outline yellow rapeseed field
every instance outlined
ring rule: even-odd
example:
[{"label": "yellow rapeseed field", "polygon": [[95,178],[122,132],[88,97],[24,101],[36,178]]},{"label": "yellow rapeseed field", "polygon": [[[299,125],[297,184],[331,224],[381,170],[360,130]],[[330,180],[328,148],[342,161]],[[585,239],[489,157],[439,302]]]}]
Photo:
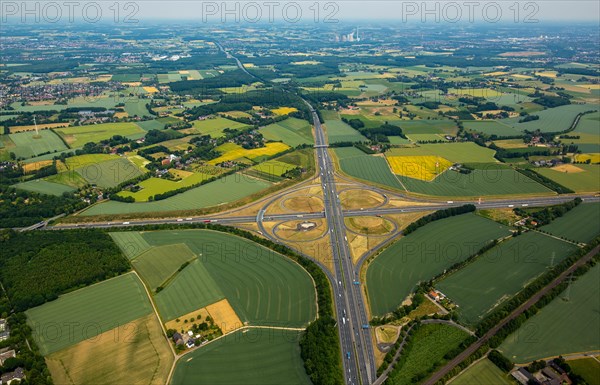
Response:
[{"label": "yellow rapeseed field", "polygon": [[451,164],[453,163],[439,156],[388,156],[387,159],[394,174],[405,176],[416,179],[430,181],[453,165]]},{"label": "yellow rapeseed field", "polygon": [[286,115],[287,115],[293,112],[296,112],[297,110],[296,108],[292,107],[278,107],[280,108],[270,110],[275,114],[279,116]]},{"label": "yellow rapeseed field", "polygon": [[591,153],[587,154],[579,154],[575,155],[575,161],[580,162],[585,162],[589,159],[592,164],[600,163],[600,153]]}]

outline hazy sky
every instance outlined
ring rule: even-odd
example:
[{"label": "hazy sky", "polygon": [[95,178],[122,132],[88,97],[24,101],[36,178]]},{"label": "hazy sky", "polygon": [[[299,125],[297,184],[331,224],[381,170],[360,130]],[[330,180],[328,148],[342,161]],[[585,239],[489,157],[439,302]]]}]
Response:
[{"label": "hazy sky", "polygon": [[574,0],[518,1],[513,0],[481,1],[464,0],[452,1],[341,0],[333,1],[297,0],[293,1],[269,0],[244,1],[156,0],[80,0],[70,0],[18,1],[2,0],[0,4],[0,13],[2,20],[26,17],[29,22],[37,13],[41,22],[58,19],[63,21],[71,15],[76,20],[99,18],[104,21],[110,21],[116,18],[121,19],[129,16],[142,22],[158,19],[196,20],[208,22],[233,22],[237,21],[256,22],[349,22],[362,19],[369,20],[393,20],[399,22],[436,23],[511,23],[569,21],[594,21],[600,24],[600,2],[596,0]]},{"label": "hazy sky", "polygon": [[600,2],[595,0],[573,1],[568,0],[526,1],[517,2],[513,0],[497,1],[427,1],[363,0],[319,1],[316,8],[314,0],[282,1],[166,1],[145,0],[137,2],[140,17],[185,19],[205,17],[207,20],[218,21],[225,17],[232,21],[235,13],[242,19],[253,20],[260,11],[261,21],[268,21],[270,13],[275,20],[295,19],[297,10],[302,9],[301,21],[313,21],[318,7],[321,21],[328,15],[341,21],[360,19],[389,19],[403,21],[416,21],[435,22],[436,15],[440,21],[463,22],[475,21],[480,22],[491,22],[497,19],[503,22],[522,22],[527,17],[531,20],[548,21],[565,20],[583,20],[600,22]]}]

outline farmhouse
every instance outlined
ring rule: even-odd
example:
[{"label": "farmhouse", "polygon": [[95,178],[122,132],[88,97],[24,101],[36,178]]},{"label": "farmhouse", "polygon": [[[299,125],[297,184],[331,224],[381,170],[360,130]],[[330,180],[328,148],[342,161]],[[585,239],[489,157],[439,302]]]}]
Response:
[{"label": "farmhouse", "polygon": [[438,301],[439,301],[440,297],[440,296],[435,290],[431,290],[428,294],[433,300]]},{"label": "farmhouse", "polygon": [[0,366],[3,365],[6,360],[10,358],[14,358],[16,357],[16,353],[14,349],[12,350],[5,351],[0,353]]},{"label": "farmhouse", "polygon": [[181,334],[177,332],[175,332],[172,337],[173,341],[174,341],[175,345],[181,345],[184,343],[183,338]]},{"label": "farmhouse", "polygon": [[17,368],[12,372],[7,373],[3,374],[0,378],[0,384],[4,385],[8,385],[12,383],[12,382],[16,380],[20,381],[24,379],[25,377],[23,369],[19,367],[20,368]]},{"label": "farmhouse", "polygon": [[516,379],[520,383],[524,385],[532,384],[547,385],[554,385],[571,384],[572,382],[564,371],[555,365],[551,364],[532,374],[527,368],[523,367],[516,370],[511,373],[512,377]]}]

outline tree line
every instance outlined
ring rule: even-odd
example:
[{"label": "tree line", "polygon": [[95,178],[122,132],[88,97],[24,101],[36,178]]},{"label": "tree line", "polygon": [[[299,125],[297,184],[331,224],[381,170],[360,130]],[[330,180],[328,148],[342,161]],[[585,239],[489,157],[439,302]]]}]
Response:
[{"label": "tree line", "polygon": [[439,210],[431,214],[425,216],[407,226],[405,230],[403,231],[404,235],[407,235],[422,227],[431,222],[450,217],[464,214],[475,211],[476,207],[470,203],[466,205]]}]

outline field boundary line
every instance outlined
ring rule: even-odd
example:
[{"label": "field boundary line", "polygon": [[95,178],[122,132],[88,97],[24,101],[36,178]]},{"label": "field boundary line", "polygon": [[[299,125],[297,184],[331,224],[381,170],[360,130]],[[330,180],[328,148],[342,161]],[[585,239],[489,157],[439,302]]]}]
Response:
[{"label": "field boundary line", "polygon": [[[566,360],[574,360],[581,359],[590,358],[594,359],[600,363],[600,361],[595,357],[600,354],[600,350],[592,350],[590,351],[576,352],[545,357],[538,359],[538,360],[548,360],[562,356]],[[520,367],[525,367],[529,365],[529,363],[515,363],[515,366]]]},{"label": "field boundary line", "polygon": [[153,299],[145,283],[141,278],[137,272],[133,268],[132,273],[140,280],[152,307],[154,313],[160,325],[161,330],[165,338],[174,359],[167,377],[166,385],[170,383],[177,361],[177,355],[167,335],[164,324],[163,324]]},{"label": "field boundary line", "polygon": [[[304,328],[297,328],[277,327],[254,325],[245,325],[241,327],[223,334],[222,335],[211,340],[202,345],[189,349],[183,353],[179,355],[176,354],[173,366],[174,369],[178,361],[185,356],[210,344],[234,333],[246,331],[252,329],[265,329],[284,330],[297,331],[299,332],[307,330]],[[167,383],[168,385],[172,377],[173,370],[169,376]]]},{"label": "field boundary line", "polygon": [[398,177],[393,171],[389,162],[385,154],[383,154],[383,158],[385,159],[387,167],[390,172],[402,187],[405,191],[405,192],[409,192],[409,191],[406,187],[401,181]]},{"label": "field boundary line", "polygon": [[533,229],[531,230],[538,233],[549,237],[558,240],[574,245],[580,248],[583,247],[581,244],[575,243],[560,237],[554,235],[549,233],[539,231],[538,229]]}]

